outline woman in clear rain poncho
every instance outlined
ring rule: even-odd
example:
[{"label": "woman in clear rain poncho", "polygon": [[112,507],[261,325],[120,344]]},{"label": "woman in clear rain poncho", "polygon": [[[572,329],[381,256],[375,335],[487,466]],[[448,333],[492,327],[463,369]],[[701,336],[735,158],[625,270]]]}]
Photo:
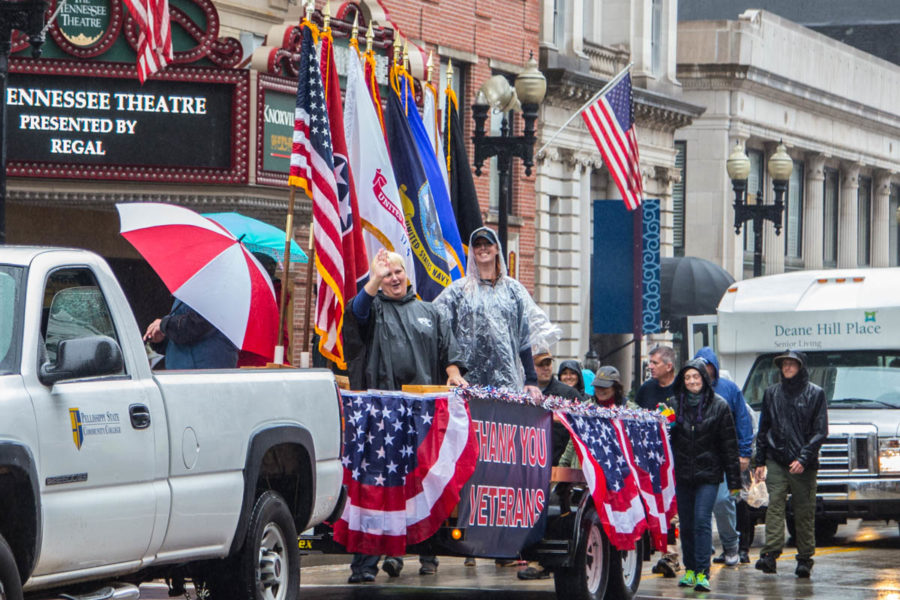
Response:
[{"label": "woman in clear rain poncho", "polygon": [[532,346],[546,348],[560,339],[561,331],[551,323],[545,313],[536,305],[524,286],[508,275],[496,232],[483,226],[470,235],[466,275],[449,286],[432,302],[449,320],[463,354],[463,358],[468,370],[466,377],[469,384],[507,388],[516,391],[526,391],[538,400],[541,396],[531,353]]}]

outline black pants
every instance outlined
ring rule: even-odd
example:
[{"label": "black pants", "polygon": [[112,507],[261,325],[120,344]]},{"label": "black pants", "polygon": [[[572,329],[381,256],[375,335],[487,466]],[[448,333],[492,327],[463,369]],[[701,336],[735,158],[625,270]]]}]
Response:
[{"label": "black pants", "polygon": [[740,535],[739,542],[739,551],[749,553],[754,537],[754,530],[755,528],[750,516],[750,509],[746,502],[742,501],[738,501],[736,505],[736,523],[738,531]]}]

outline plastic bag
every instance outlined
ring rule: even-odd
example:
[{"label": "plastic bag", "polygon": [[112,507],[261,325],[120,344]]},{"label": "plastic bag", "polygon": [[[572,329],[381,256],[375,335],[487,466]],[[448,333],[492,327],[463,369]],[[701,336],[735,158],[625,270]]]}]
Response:
[{"label": "plastic bag", "polygon": [[757,508],[768,505],[769,497],[766,485],[764,480],[754,480],[751,484],[750,488],[747,493],[747,504],[752,507]]}]

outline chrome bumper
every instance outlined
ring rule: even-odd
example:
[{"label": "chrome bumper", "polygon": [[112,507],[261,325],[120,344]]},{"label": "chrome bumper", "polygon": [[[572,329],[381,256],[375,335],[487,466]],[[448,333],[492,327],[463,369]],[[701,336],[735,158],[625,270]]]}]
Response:
[{"label": "chrome bumper", "polygon": [[827,502],[832,500],[841,501],[879,501],[892,500],[900,502],[900,477],[895,478],[849,479],[818,479],[817,484],[817,496]]}]

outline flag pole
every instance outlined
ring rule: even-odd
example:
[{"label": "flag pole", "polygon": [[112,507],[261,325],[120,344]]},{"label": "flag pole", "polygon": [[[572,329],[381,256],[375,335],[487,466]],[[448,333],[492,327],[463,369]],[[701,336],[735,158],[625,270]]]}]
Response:
[{"label": "flag pole", "polygon": [[286,222],[285,235],[285,247],[283,257],[283,279],[281,289],[279,304],[279,318],[277,340],[277,344],[275,350],[274,363],[284,365],[284,347],[283,330],[285,319],[285,314],[287,289],[290,284],[290,260],[291,242],[293,235],[293,216],[295,201],[295,186],[290,186],[289,203]]},{"label": "flag pole", "polygon": [[305,313],[303,335],[303,346],[304,352],[309,349],[310,339],[310,329],[312,305],[312,292],[314,284],[313,279],[313,267],[315,260],[314,237],[314,219],[310,223],[308,247],[307,279]]},{"label": "flag pole", "polygon": [[573,120],[579,115],[598,98],[604,94],[612,87],[620,81],[628,72],[634,63],[630,63],[584,104],[564,123],[536,153],[538,155],[544,151]]}]

